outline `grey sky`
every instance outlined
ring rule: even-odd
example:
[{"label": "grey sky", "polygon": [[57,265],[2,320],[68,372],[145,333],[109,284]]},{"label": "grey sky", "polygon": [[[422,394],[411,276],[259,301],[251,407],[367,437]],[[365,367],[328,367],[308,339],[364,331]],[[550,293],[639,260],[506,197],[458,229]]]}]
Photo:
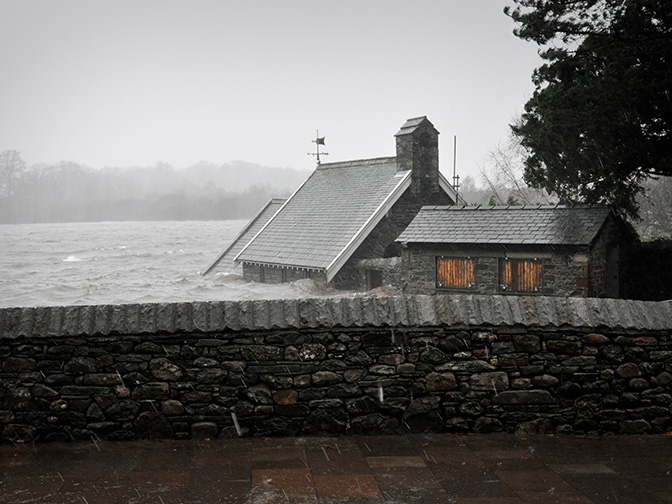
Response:
[{"label": "grey sky", "polygon": [[315,162],[308,156],[317,127],[326,138],[330,161],[394,155],[394,134],[407,118],[426,114],[440,132],[441,171],[452,175],[453,134],[458,136],[458,172],[475,175],[488,152],[508,135],[508,126],[532,92],[531,71],[540,64],[535,46],[513,37],[514,23],[501,12],[507,0],[189,0],[102,1],[98,0],[0,0],[0,150],[19,149],[28,164],[72,160],[92,167],[150,165],[161,160],[181,167],[203,160],[215,163],[243,160],[271,166],[311,169]]}]

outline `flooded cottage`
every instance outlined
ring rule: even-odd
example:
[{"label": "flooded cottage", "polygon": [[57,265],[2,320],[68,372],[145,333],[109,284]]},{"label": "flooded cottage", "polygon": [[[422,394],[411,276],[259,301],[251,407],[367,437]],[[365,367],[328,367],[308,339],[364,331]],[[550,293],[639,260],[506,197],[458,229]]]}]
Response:
[{"label": "flooded cottage", "polygon": [[390,157],[320,164],[308,178],[253,236],[244,232],[238,242],[249,239],[233,259],[242,266],[244,278],[250,281],[270,283],[288,282],[303,278],[314,278],[344,289],[365,289],[383,285],[384,280],[377,269],[367,268],[363,260],[399,256],[402,248],[395,240],[425,205],[453,205],[457,199],[454,189],[439,171],[438,146],[438,131],[425,116],[407,120],[396,134],[396,156]]},{"label": "flooded cottage", "polygon": [[469,292],[483,294],[508,294],[597,297],[622,297],[624,265],[628,246],[637,238],[631,228],[607,206],[526,206],[504,207],[424,206],[396,241],[403,247],[401,267],[405,289],[408,293],[429,294],[444,292]]}]

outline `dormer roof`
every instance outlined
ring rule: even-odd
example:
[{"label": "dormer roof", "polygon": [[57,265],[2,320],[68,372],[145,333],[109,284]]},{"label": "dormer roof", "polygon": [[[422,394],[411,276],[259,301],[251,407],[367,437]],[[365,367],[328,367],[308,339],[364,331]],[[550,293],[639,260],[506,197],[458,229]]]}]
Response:
[{"label": "dormer roof", "polygon": [[398,136],[410,134],[422,127],[428,126],[435,129],[434,125],[428,120],[426,116],[417,117],[409,119],[403,124],[398,132],[394,136]]}]

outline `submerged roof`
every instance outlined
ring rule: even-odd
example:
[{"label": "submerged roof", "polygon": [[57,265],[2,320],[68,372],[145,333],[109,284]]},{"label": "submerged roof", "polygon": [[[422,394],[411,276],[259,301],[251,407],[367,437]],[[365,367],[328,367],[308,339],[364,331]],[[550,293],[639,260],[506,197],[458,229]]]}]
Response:
[{"label": "submerged roof", "polygon": [[427,206],[422,208],[411,223],[398,238],[397,242],[408,243],[494,244],[570,245],[590,245],[611,212],[611,208],[604,206],[525,206],[505,207]]},{"label": "submerged roof", "polygon": [[223,271],[231,269],[235,266],[233,259],[242,249],[262,228],[273,216],[281,207],[285,203],[286,199],[282,198],[274,198],[269,201],[244,227],[233,241],[220,254],[208,267],[203,274],[207,274],[214,271]]},{"label": "submerged roof", "polygon": [[236,262],[276,265],[325,271],[329,281],[347,260],[394,203],[411,184],[411,171],[398,172],[396,158],[379,158],[374,159],[325,164],[320,165],[258,234],[235,258]]}]

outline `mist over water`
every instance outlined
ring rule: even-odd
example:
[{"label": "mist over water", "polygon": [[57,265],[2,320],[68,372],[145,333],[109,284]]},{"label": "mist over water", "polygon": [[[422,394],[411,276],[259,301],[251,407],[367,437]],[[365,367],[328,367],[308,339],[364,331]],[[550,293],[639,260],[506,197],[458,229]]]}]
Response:
[{"label": "mist over water", "polygon": [[280,285],[272,285],[244,282],[240,271],[204,276],[200,275],[239,232],[246,221],[229,221],[96,222],[82,223],[0,225],[0,307],[54,306],[100,304],[121,304],[147,302],[174,302],[315,297],[338,295],[339,292],[309,280]]}]

